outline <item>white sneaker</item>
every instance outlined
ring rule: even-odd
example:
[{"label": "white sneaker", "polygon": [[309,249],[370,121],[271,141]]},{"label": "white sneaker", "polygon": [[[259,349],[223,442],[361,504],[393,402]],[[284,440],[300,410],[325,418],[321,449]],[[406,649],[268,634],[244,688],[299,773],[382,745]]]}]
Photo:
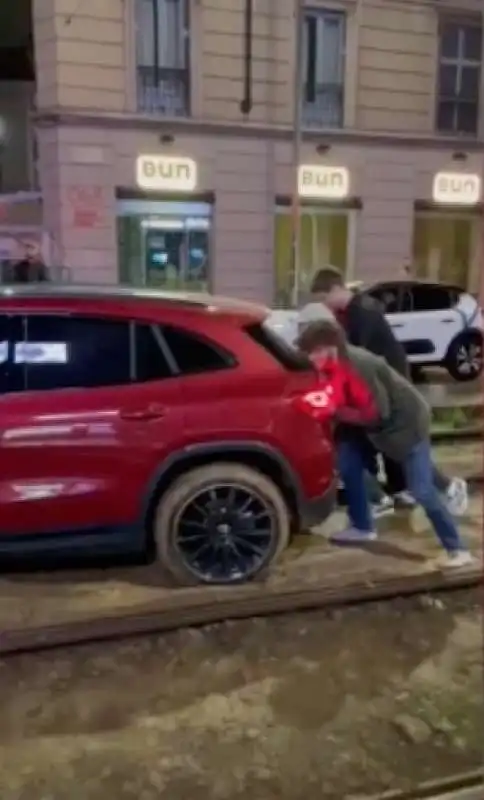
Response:
[{"label": "white sneaker", "polygon": [[449,569],[460,568],[474,565],[475,559],[469,551],[465,550],[460,550],[458,551],[448,552],[437,560],[437,565],[444,569]]},{"label": "white sneaker", "polygon": [[412,495],[407,491],[402,491],[394,494],[394,501],[397,508],[412,509],[416,506],[416,502]]},{"label": "white sneaker", "polygon": [[364,531],[353,528],[349,528],[341,532],[333,534],[330,538],[330,541],[335,544],[345,545],[358,544],[362,544],[374,541],[377,539],[377,533],[373,531]]},{"label": "white sneaker", "polygon": [[461,478],[454,478],[447,490],[446,495],[448,508],[451,513],[456,516],[461,516],[467,513],[469,504],[468,489],[467,482]]},{"label": "white sneaker", "polygon": [[381,499],[378,503],[372,505],[372,516],[376,519],[393,514],[395,510],[395,505],[393,499],[387,495],[383,495]]}]

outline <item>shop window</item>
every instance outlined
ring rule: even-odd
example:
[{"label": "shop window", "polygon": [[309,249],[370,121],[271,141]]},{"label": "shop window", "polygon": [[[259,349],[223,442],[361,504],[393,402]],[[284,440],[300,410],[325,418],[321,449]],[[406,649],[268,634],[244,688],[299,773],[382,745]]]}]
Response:
[{"label": "shop window", "polygon": [[482,62],[482,25],[478,22],[446,20],[441,23],[438,74],[437,130],[443,133],[476,135],[478,131],[480,89]]},{"label": "shop window", "polygon": [[189,112],[189,0],[135,0],[136,26],[136,56],[137,98],[139,110],[146,113],[161,114],[169,116],[187,116]]},{"label": "shop window", "polygon": [[309,127],[321,127],[342,128],[344,123],[344,86],[346,23],[345,13],[321,9],[311,9],[304,12],[303,27],[303,122]]},{"label": "shop window", "polygon": [[163,289],[169,291],[208,291],[210,283],[210,242],[211,208],[209,204],[202,203],[178,202],[120,201],[117,220],[120,282]]},{"label": "shop window", "polygon": [[420,214],[415,218],[413,243],[414,267],[416,277],[439,281],[467,288],[470,284],[475,259],[477,258],[477,243],[479,235],[479,219],[472,215],[453,215],[446,213],[440,213]]},{"label": "shop window", "polygon": [[[327,264],[331,264],[341,269],[345,274],[348,264],[349,212],[325,212],[321,209],[304,209],[301,214],[300,233],[298,286],[300,295],[304,296],[309,290],[312,278],[317,269]],[[275,237],[274,248],[275,270],[275,299],[278,306],[286,307],[292,305],[295,278],[292,272],[292,219],[290,210],[280,209],[275,214]]]}]

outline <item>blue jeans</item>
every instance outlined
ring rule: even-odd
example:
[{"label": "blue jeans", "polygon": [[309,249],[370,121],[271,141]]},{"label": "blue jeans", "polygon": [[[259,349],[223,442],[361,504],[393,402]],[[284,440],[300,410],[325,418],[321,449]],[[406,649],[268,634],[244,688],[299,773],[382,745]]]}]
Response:
[{"label": "blue jeans", "polygon": [[439,490],[442,484],[442,475],[435,467],[432,460],[430,440],[423,440],[414,446],[402,464],[406,479],[408,490],[418,504],[422,506],[443,548],[449,552],[453,552],[466,549],[461,539],[453,518],[446,505]]},{"label": "blue jeans", "polygon": [[348,516],[352,527],[363,532],[370,532],[374,529],[367,491],[367,461],[366,454],[356,441],[345,440],[338,443],[337,451],[339,475],[344,486]]},{"label": "blue jeans", "polygon": [[[416,445],[404,460],[402,466],[405,476],[408,490],[418,504],[422,506],[442,546],[449,552],[453,552],[465,549],[453,519],[442,498],[438,486],[438,472],[432,463],[430,441],[424,440]],[[343,441],[338,445],[338,465],[341,478],[345,488],[350,523],[352,527],[363,532],[369,532],[375,530],[367,495],[365,477],[366,462],[365,455],[355,442]]]}]

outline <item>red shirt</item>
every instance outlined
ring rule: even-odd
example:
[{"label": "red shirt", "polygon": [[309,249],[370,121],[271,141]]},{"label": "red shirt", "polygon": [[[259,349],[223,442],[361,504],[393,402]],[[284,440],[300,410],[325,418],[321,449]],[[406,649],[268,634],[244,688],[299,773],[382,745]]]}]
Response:
[{"label": "red shirt", "polygon": [[348,361],[334,359],[321,361],[315,359],[314,362],[318,370],[318,382],[313,391],[305,395],[301,400],[304,410],[309,411],[313,417],[323,422],[332,417],[344,423],[370,426],[376,422],[379,416],[376,403],[369,387]]}]

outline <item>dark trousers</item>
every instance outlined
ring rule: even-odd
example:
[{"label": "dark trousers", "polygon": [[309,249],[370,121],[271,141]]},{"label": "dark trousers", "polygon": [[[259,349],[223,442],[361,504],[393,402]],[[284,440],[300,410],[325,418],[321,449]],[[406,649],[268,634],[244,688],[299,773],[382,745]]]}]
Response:
[{"label": "dark trousers", "polygon": [[[452,517],[438,487],[438,481],[432,460],[430,441],[424,440],[415,445],[408,454],[402,463],[406,478],[405,483],[410,493],[423,508],[442,546],[449,552],[457,552],[465,549]],[[355,441],[348,440],[338,445],[338,457],[339,471],[346,490],[349,519],[352,527],[361,532],[372,532],[374,528],[366,491],[364,476],[366,465],[363,452]]]},{"label": "dark trousers", "polygon": [[[391,496],[408,489],[405,471],[403,465],[388,458],[382,455],[386,479],[385,488],[386,493]],[[378,475],[378,452],[366,437],[362,438],[359,444],[362,450],[365,465],[368,472],[375,477]],[[438,468],[434,467],[434,477],[435,483],[440,492],[444,492],[449,488],[450,481]]]}]

